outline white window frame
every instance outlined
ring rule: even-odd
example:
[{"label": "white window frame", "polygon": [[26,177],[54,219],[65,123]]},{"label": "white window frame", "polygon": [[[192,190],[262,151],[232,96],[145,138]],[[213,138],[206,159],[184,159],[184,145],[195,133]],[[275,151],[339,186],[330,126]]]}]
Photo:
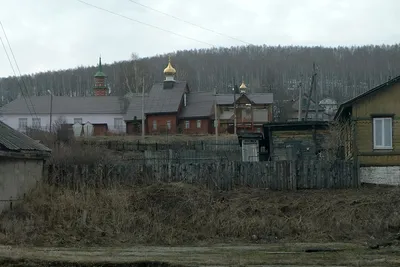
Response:
[{"label": "white window frame", "polygon": [[32,118],[32,128],[36,129],[40,129],[41,127],[41,118]]},{"label": "white window frame", "polygon": [[[376,118],[373,118],[373,143],[374,149],[392,149],[393,147],[393,119],[390,117],[380,117]],[[385,139],[384,121],[386,120],[390,120],[390,146],[386,146],[384,145],[386,140]],[[377,145],[377,138],[375,134],[377,129],[375,128],[377,127],[376,122],[378,121],[382,121],[382,130],[381,128],[382,134],[382,145]]]},{"label": "white window frame", "polygon": [[189,129],[190,127],[190,121],[185,121],[185,129]]},{"label": "white window frame", "polygon": [[157,130],[157,121],[155,120],[153,120],[152,124],[152,128],[153,130]]},{"label": "white window frame", "polygon": [[[18,121],[18,129],[21,130],[25,131],[28,125],[28,118],[19,118]],[[25,122],[23,126],[21,122],[23,121]]]},{"label": "white window frame", "polygon": [[169,119],[166,123],[168,131],[169,130],[171,130],[171,122]]},{"label": "white window frame", "polygon": [[78,123],[83,124],[83,119],[81,118],[74,118],[73,121],[74,119],[74,124]]},{"label": "white window frame", "polygon": [[201,120],[197,120],[196,122],[196,126],[197,128],[201,128]]}]

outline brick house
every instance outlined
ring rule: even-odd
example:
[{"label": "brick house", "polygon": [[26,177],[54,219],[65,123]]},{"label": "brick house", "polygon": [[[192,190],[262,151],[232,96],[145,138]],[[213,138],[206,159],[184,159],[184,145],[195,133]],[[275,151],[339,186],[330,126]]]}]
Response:
[{"label": "brick house", "polygon": [[[189,92],[188,82],[175,80],[176,70],[172,67],[170,58],[168,64],[164,70],[165,78],[163,82],[154,84],[151,89],[148,95],[144,96],[145,132],[148,134],[176,134],[178,131],[179,116],[183,108],[187,103],[187,95]],[[127,133],[132,134],[136,132],[135,129],[137,124],[141,124],[142,114],[142,97],[135,97],[131,100],[125,116],[125,121],[127,125]]]},{"label": "brick house", "polygon": [[184,106],[181,113],[179,117],[179,132],[186,134],[201,134],[212,133],[214,128],[213,122],[214,120],[214,111],[215,95],[208,92],[188,93],[187,98],[184,102]]}]

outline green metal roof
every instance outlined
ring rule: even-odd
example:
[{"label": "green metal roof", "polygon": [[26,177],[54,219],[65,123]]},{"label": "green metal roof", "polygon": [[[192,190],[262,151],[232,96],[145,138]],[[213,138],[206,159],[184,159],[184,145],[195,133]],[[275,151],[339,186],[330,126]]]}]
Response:
[{"label": "green metal roof", "polygon": [[102,68],[101,57],[99,57],[99,61],[98,70],[96,74],[95,73],[95,77],[106,77],[106,76],[103,71]]},{"label": "green metal roof", "polygon": [[95,74],[95,77],[105,77],[106,76],[103,72],[99,71]]}]

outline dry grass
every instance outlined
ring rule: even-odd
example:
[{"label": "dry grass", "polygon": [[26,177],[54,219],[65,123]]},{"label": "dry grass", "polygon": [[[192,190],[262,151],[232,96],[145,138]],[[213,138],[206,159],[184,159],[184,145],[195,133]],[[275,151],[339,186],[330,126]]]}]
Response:
[{"label": "dry grass", "polygon": [[92,245],[121,246],[137,244],[154,244],[165,245],[213,243],[234,241],[239,242],[308,241],[330,241],[367,240],[371,238],[382,238],[400,231],[400,216],[398,209],[400,202],[400,190],[393,188],[364,188],[357,190],[274,192],[263,190],[245,189],[228,192],[213,192],[204,188],[181,184],[157,184],[155,185],[130,188],[94,189],[88,188],[83,192],[43,185],[31,192],[22,203],[13,210],[4,213],[0,219],[0,242],[4,244],[60,246],[83,246]]},{"label": "dry grass", "polygon": [[102,162],[110,162],[115,159],[116,152],[103,148],[99,146],[88,146],[90,145],[83,146],[76,142],[72,142],[72,143],[68,145],[60,144],[52,148],[52,154],[50,159],[48,163],[53,163],[84,164],[88,164]]}]

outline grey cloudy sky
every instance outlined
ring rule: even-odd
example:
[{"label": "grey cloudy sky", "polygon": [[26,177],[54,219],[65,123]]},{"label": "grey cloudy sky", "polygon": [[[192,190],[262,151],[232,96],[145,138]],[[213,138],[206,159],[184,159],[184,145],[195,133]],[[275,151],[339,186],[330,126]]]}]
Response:
[{"label": "grey cloudy sky", "polygon": [[[218,46],[244,45],[244,43],[193,26],[135,4],[127,0],[83,0],[86,2],[143,22],[204,42],[198,42],[180,37],[88,6],[76,0],[0,0],[0,19],[3,24],[22,74],[44,71],[71,68],[83,65],[95,65],[100,54],[106,63],[128,59],[132,53],[137,53],[140,57],[144,57],[185,49],[212,47],[206,43]],[[325,46],[379,44],[393,44],[399,42],[398,17],[400,1],[395,0],[217,0],[134,0],[145,5],[193,23],[256,45],[321,45]],[[13,74],[5,53],[1,47],[0,54],[0,78]],[[0,35],[5,43],[4,33],[0,30]]]}]

